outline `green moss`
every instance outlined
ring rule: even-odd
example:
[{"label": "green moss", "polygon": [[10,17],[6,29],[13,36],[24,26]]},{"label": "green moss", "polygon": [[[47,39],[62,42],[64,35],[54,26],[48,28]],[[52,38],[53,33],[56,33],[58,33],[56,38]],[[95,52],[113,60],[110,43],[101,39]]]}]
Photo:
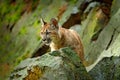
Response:
[{"label": "green moss", "polygon": [[22,55],[16,58],[16,60],[14,66],[16,66],[22,61],[30,57],[29,51],[26,52],[28,53],[25,53]]},{"label": "green moss", "polygon": [[70,2],[70,3],[74,4],[79,0],[69,0]]},{"label": "green moss", "polygon": [[[4,21],[2,22],[8,22],[6,23],[15,24],[13,23],[17,22],[21,15],[22,9],[23,11],[24,3],[23,2],[17,3],[17,0],[15,4],[13,4],[8,1],[2,1],[0,6],[1,12],[0,10],[1,17],[4,16]],[[18,7],[18,5],[19,5],[19,6]]]},{"label": "green moss", "polygon": [[86,33],[83,40],[85,42],[83,42],[86,48],[90,43],[92,35],[93,36],[95,28],[97,27],[98,23],[97,24],[96,12],[96,8],[94,8],[94,10],[93,10],[91,15],[90,13],[88,20],[89,18],[89,21],[87,25],[86,24],[86,28],[84,32],[85,33]]},{"label": "green moss", "polygon": [[40,21],[36,20],[33,25],[34,28],[38,27],[39,23],[39,22]]},{"label": "green moss", "polygon": [[10,41],[10,35],[6,35],[5,34],[4,39],[6,42]]},{"label": "green moss", "polygon": [[20,30],[19,34],[22,35],[24,35],[28,32],[27,31],[26,27],[22,27]]}]

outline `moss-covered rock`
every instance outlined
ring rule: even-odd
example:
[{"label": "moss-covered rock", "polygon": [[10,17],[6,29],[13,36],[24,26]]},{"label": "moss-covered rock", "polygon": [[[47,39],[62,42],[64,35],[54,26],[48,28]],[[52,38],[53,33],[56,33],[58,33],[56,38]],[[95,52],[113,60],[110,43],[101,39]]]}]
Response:
[{"label": "moss-covered rock", "polygon": [[106,57],[102,59],[89,73],[94,79],[95,80],[119,80],[120,78],[120,57]]},{"label": "moss-covered rock", "polygon": [[[116,4],[120,1],[117,0],[113,0],[111,8],[111,12],[108,14],[112,14],[110,15],[110,19],[106,24],[105,21],[107,20],[105,20],[107,16],[103,13],[99,12],[99,11],[98,9],[96,13],[96,8],[95,6],[89,14],[88,13],[88,17],[83,23],[83,27],[84,29],[80,31],[85,31],[82,34],[83,38],[83,42],[85,51],[85,55],[87,60],[92,62],[99,61],[104,57],[107,56],[113,56],[111,55],[115,56],[116,55],[114,54],[119,55],[120,53],[118,52],[119,46],[120,48],[118,40],[120,40],[118,37],[119,37],[119,33],[120,29],[118,26],[120,26],[120,22],[119,24],[120,18],[119,20],[120,16],[120,10],[118,6],[120,5]],[[111,53],[109,54],[110,51],[114,51],[115,54]],[[93,40],[92,39],[96,37],[97,35],[97,39]],[[99,33],[99,34],[96,34],[97,30]],[[113,47],[113,44],[116,44],[116,46],[114,45]],[[108,50],[109,50],[109,52],[105,51]],[[99,31],[101,29],[100,33]],[[99,18],[98,16],[99,13]],[[115,50],[116,49],[118,50]]]},{"label": "moss-covered rock", "polygon": [[40,57],[35,58],[27,59],[20,63],[12,73],[10,77],[10,80],[37,80],[41,79],[39,80],[45,80],[43,79],[48,80],[91,80],[91,78],[87,72],[85,68],[82,64],[79,58],[75,52],[69,48],[63,48],[58,51],[51,52],[44,55]]},{"label": "moss-covered rock", "polygon": [[90,67],[93,68],[93,66],[94,66],[101,60],[103,59],[101,58],[115,56],[119,56],[120,54],[119,49],[120,51],[120,43],[119,45],[120,37],[120,32],[119,34],[120,28],[117,26],[120,26],[120,22],[119,24],[120,18],[119,20],[120,16],[120,11],[118,8],[118,10],[111,18],[109,22],[105,28],[103,30],[99,36],[97,41],[96,42],[92,42],[89,46],[89,59],[93,59],[93,60],[95,63],[91,66],[89,67],[90,70]]}]

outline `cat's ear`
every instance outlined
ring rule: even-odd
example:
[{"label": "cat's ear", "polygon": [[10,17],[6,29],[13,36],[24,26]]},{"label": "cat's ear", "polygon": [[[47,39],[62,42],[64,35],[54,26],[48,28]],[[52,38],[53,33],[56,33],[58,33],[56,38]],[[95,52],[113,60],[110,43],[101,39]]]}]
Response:
[{"label": "cat's ear", "polygon": [[47,23],[43,20],[43,18],[40,19],[41,23],[42,27]]},{"label": "cat's ear", "polygon": [[54,18],[53,17],[50,21],[51,27],[59,28],[58,27],[58,21]]}]

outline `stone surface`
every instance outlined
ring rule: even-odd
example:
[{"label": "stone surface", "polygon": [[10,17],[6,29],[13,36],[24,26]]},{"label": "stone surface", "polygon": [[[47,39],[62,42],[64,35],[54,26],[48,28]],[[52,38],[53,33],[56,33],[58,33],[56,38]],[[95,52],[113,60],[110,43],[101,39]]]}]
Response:
[{"label": "stone surface", "polygon": [[44,55],[40,57],[35,58],[27,59],[21,62],[12,73],[10,77],[10,80],[40,80],[38,79],[43,80],[91,80],[91,78],[82,64],[79,58],[76,53],[69,48],[63,48],[58,51],[54,51],[54,52],[47,53]]},{"label": "stone surface", "polygon": [[[88,19],[87,18],[86,22],[88,21],[89,23],[89,24],[90,24],[95,23],[94,24],[95,25],[89,25],[88,24],[88,23],[84,23],[83,24],[84,29],[85,31],[84,36],[82,33],[83,38],[83,42],[85,50],[86,58],[86,60],[93,62],[95,62],[95,63],[100,61],[103,57],[110,56],[120,55],[120,53],[118,51],[120,46],[119,45],[119,41],[120,29],[119,25],[120,27],[120,18],[119,20],[120,16],[120,11],[119,7],[116,6],[120,6],[115,2],[119,2],[118,0],[114,0],[113,3],[111,10],[111,17],[109,21],[105,26],[101,32],[100,32],[98,37],[97,40],[93,41],[90,41],[91,38],[90,37],[93,33],[94,35],[94,30],[96,29],[92,29],[93,27],[97,25],[97,28],[99,24],[96,22],[94,23],[94,21],[95,21],[96,18],[94,17],[92,17],[92,18],[93,20],[90,19],[90,21],[89,21],[89,17],[92,15],[89,15]],[[108,52],[113,51],[115,52],[113,53],[111,53],[111,54]],[[89,26],[87,27],[84,26],[85,25],[87,25]],[[87,44],[86,42],[87,40]],[[115,13],[112,13],[113,12]],[[93,18],[95,18],[95,19],[94,19]],[[106,51],[107,50],[109,51]]]},{"label": "stone surface", "polygon": [[119,53],[120,47],[120,42],[119,44],[120,38],[120,28],[118,26],[120,25],[119,21],[120,21],[119,19],[120,17],[119,13],[120,15],[120,10],[118,10],[115,15],[111,17],[111,19],[108,24],[105,28],[101,33],[97,41],[93,43],[92,42],[89,48],[90,52],[89,50],[89,56],[88,54],[89,59],[93,59],[94,62],[95,63],[90,66],[88,67],[87,68],[88,71],[92,69],[97,63],[105,57],[118,56],[120,56],[120,51]]},{"label": "stone surface", "polygon": [[93,78],[95,80],[120,80],[120,57],[115,57],[111,56],[113,57],[106,57],[101,60],[89,73]]}]

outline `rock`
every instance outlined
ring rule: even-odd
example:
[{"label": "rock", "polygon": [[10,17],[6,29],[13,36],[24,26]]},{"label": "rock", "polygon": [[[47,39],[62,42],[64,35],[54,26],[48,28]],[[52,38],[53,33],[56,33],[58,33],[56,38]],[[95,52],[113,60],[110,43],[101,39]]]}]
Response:
[{"label": "rock", "polygon": [[111,12],[111,16],[115,15],[115,14],[118,10],[120,7],[119,2],[120,4],[120,1],[118,0],[113,0],[112,5]]},{"label": "rock", "polygon": [[13,80],[92,80],[91,78],[82,64],[79,58],[75,52],[69,48],[65,47],[67,48],[63,48],[58,51],[55,51],[47,53],[44,55],[40,57],[34,58],[30,58],[23,61],[17,66],[11,74],[10,78],[8,79]]},{"label": "rock", "polygon": [[[93,62],[97,63],[96,62],[96,59],[98,63],[102,58],[107,57],[113,56],[120,55],[120,52],[118,52],[120,48],[119,44],[120,38],[119,39],[120,33],[120,21],[119,23],[120,19],[119,20],[120,16],[120,9],[118,4],[114,4],[119,2],[118,0],[114,0],[113,3],[113,5],[111,7],[111,14],[110,12],[111,16],[109,22],[107,24],[103,25],[105,21],[101,19],[99,23],[99,19],[96,19],[95,15],[97,14],[94,10],[90,12],[86,21],[85,20],[85,24],[83,21],[83,29],[82,27],[81,31],[84,31],[82,35],[82,39],[84,47],[85,54],[86,60]],[[97,38],[98,39],[90,41],[92,37],[93,39],[94,31],[96,32],[99,28],[99,24],[102,28],[104,25],[104,27],[97,37]],[[102,20],[103,22],[102,24],[101,22]],[[93,10],[95,8],[94,6]],[[103,16],[103,14],[100,15]],[[94,38],[96,37],[95,35]],[[97,26],[98,28],[96,28]]]},{"label": "rock", "polygon": [[89,73],[94,79],[95,80],[120,80],[120,57],[106,57],[102,59]]}]

